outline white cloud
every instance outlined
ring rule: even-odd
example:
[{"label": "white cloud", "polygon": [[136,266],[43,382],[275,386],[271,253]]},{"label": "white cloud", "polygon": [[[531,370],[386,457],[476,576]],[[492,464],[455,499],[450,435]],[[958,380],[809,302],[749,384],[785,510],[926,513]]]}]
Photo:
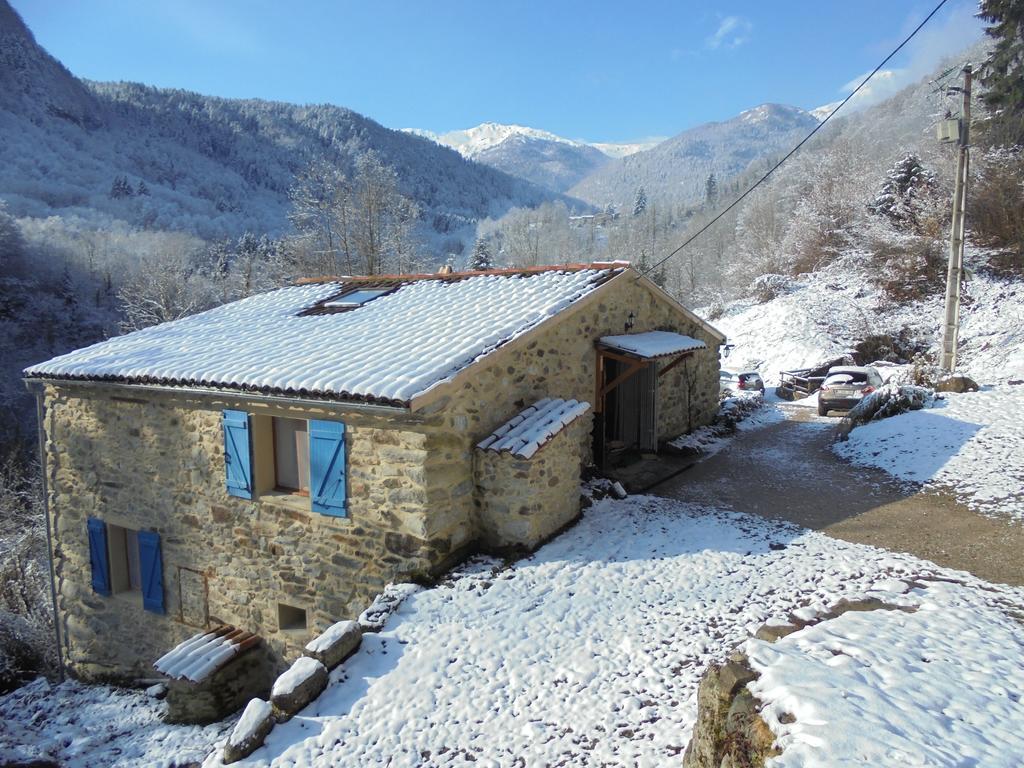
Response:
[{"label": "white cloud", "polygon": [[723,47],[728,48],[736,48],[748,41],[753,28],[752,22],[742,17],[736,16],[729,16],[722,18],[716,31],[706,39],[705,44],[708,49],[715,50]]},{"label": "white cloud", "polygon": [[[903,66],[880,70],[850,102],[848,108],[863,108],[882,101],[911,84],[931,74],[941,62],[959,53],[982,37],[983,23],[975,16],[976,6],[970,2],[962,2],[953,6],[945,17],[938,16],[926,25],[908,45],[897,59],[902,62]],[[854,90],[867,76],[866,72],[842,85],[838,91],[845,95]],[[920,16],[908,17],[905,25],[908,32],[920,22]]]}]

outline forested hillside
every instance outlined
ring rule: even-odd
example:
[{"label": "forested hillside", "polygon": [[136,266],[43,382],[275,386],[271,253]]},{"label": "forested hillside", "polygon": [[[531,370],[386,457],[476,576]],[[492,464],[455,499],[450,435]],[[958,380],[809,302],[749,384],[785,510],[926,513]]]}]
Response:
[{"label": "forested hillside", "polygon": [[229,100],[129,83],[80,82],[42,48],[5,0],[0,0],[0,179],[0,193],[15,216],[75,215],[99,225],[114,220],[149,229],[174,229],[207,238],[236,237],[247,231],[281,235],[288,230],[289,190],[297,173],[319,160],[351,174],[360,158],[371,150],[396,173],[401,192],[418,205],[421,238],[437,253],[458,253],[478,219],[499,214],[515,205],[534,205],[553,197],[550,192],[464,158],[454,151],[408,133],[392,130],[346,108],[327,105],[297,105],[251,100]]}]

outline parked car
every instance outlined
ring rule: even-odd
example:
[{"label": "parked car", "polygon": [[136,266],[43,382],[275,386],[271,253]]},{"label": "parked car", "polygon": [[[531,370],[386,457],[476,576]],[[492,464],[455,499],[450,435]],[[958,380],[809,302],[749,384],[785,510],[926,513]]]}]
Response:
[{"label": "parked car", "polygon": [[759,373],[755,371],[747,371],[738,374],[738,389],[745,391],[758,391],[763,394],[765,390],[765,386]]},{"label": "parked car", "polygon": [[848,410],[854,407],[867,395],[883,384],[883,379],[876,368],[868,366],[842,366],[830,368],[818,392],[818,414],[823,417],[833,410]]}]

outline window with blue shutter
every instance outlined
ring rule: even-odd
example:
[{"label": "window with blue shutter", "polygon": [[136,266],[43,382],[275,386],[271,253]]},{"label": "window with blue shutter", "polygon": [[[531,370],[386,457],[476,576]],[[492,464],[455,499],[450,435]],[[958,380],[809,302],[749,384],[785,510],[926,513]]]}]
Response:
[{"label": "window with blue shutter", "polygon": [[309,420],[309,433],[310,492],[312,510],[322,514],[338,516],[346,516],[346,468],[345,425],[340,422],[331,421]]},{"label": "window with blue shutter", "polygon": [[159,534],[152,531],[139,531],[138,536],[140,569],[141,573],[141,584],[143,599],[143,606],[146,610],[158,613],[165,613],[164,597],[162,559]]},{"label": "window with blue shutter", "polygon": [[253,499],[253,483],[251,438],[249,414],[243,411],[225,410],[223,414],[224,450],[227,492],[231,495],[247,499]]},{"label": "window with blue shutter", "polygon": [[111,595],[111,589],[107,542],[107,531],[105,522],[95,518],[88,518],[87,523],[91,570],[91,581],[93,590],[99,594],[107,596]]}]

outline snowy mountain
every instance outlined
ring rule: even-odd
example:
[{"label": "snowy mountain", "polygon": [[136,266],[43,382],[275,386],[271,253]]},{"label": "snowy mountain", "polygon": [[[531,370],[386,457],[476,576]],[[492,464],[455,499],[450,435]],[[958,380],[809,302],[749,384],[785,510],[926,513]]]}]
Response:
[{"label": "snowy mountain", "polygon": [[[422,214],[420,228],[439,252],[458,250],[459,243],[471,242],[476,221],[518,206],[532,206],[556,197],[551,192],[476,162],[431,141],[387,128],[346,108],[327,105],[304,106],[255,100],[223,99],[129,83],[96,83],[79,80],[37,44],[31,32],[5,0],[0,0],[0,197],[8,202],[10,213],[22,216],[77,215],[94,224],[118,220],[145,228],[184,230],[207,238],[237,235],[244,230],[279,233],[287,229],[288,192],[296,172],[318,159],[352,170],[358,158],[371,150],[397,172],[402,192],[416,201]],[[113,186],[120,176],[128,179],[115,196]]]},{"label": "snowy mountain", "polygon": [[820,121],[822,121],[843,102],[840,100],[825,104],[813,109],[809,110],[809,114],[810,114]]},{"label": "snowy mountain", "polygon": [[522,126],[487,122],[472,128],[439,134],[417,129],[408,129],[408,132],[425,137],[456,150],[465,157],[500,170],[556,192],[563,192],[609,161],[609,154],[585,142],[568,139],[543,130]]},{"label": "snowy mountain", "polygon": [[598,206],[613,204],[621,208],[631,206],[637,189],[643,186],[648,198],[690,203],[699,201],[704,193],[706,179],[713,172],[720,182],[742,172],[758,161],[775,155],[780,150],[789,148],[820,121],[801,108],[775,104],[763,104],[724,122],[709,123],[690,129],[651,148],[608,163],[570,189],[570,194]]}]

